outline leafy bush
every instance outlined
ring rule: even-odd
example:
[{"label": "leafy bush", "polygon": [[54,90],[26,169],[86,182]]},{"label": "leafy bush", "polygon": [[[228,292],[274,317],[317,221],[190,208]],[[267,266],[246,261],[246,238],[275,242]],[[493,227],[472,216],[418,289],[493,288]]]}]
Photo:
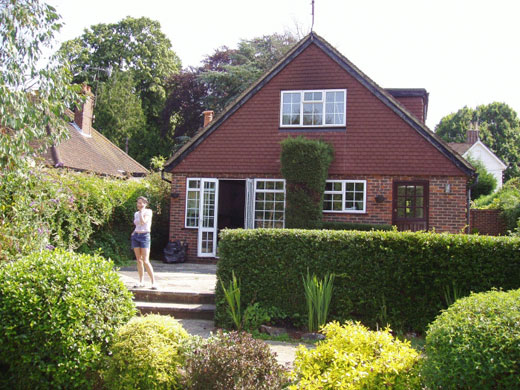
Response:
[{"label": "leafy bush", "polygon": [[285,214],[287,227],[296,228],[312,228],[321,220],[323,207],[323,193],[328,173],[328,169],[333,159],[334,154],[332,146],[324,141],[311,140],[301,137],[289,137],[281,142],[281,171],[287,183],[286,194],[286,207]]},{"label": "leafy bush", "polygon": [[327,339],[317,344],[315,349],[309,350],[302,346],[297,350],[292,377],[297,383],[289,387],[291,390],[306,389],[378,389],[389,388],[397,390],[420,389],[420,381],[416,367],[419,360],[419,353],[412,348],[409,343],[400,341],[392,336],[389,329],[382,331],[370,331],[362,325],[347,322],[342,326],[335,321],[326,325],[322,330]]},{"label": "leafy bush", "polygon": [[275,356],[265,342],[253,339],[249,334],[236,332],[226,333],[220,331],[207,341],[204,346],[199,347],[188,357],[186,365],[186,389],[191,390],[272,390],[281,389],[287,382],[285,370],[277,362]]},{"label": "leafy bush", "polygon": [[470,158],[466,158],[475,168],[478,175],[478,180],[477,184],[472,187],[471,194],[471,199],[474,200],[479,198],[479,197],[491,194],[495,189],[497,185],[497,181],[493,174],[487,171],[484,165],[481,161]]},{"label": "leafy bush", "polygon": [[393,229],[393,226],[388,224],[371,224],[355,223],[351,223],[335,221],[321,221],[316,227],[317,229],[336,230],[355,230],[362,231],[381,230],[388,231]]},{"label": "leafy bush", "polygon": [[508,292],[494,291],[472,295],[457,301],[437,318],[429,327],[426,339],[426,357],[423,372],[426,383],[432,388],[481,389],[516,389],[520,387],[520,290],[513,290]]},{"label": "leafy bush", "polygon": [[95,372],[117,328],[128,320],[135,312],[132,296],[120,280],[111,263],[98,256],[93,257],[58,250],[35,253],[16,262],[2,264],[0,268],[0,332],[0,363],[7,368],[6,380],[12,388],[37,389],[80,389],[91,388],[95,380]]},{"label": "leafy bush", "polygon": [[184,364],[186,348],[189,335],[179,323],[178,321],[168,316],[149,315],[142,317],[135,317],[118,331],[111,346],[112,355],[108,361],[108,366],[104,373],[105,386],[109,390],[144,389],[183,389],[180,383],[181,375],[180,370]]},{"label": "leafy bush", "polygon": [[506,182],[502,188],[495,193],[477,199],[474,203],[474,208],[493,209],[500,209],[502,216],[506,222],[508,229],[513,231],[519,226],[520,220],[520,179],[516,178]]},{"label": "leafy bush", "polygon": [[168,231],[168,186],[156,173],[139,181],[104,178],[90,174],[69,172],[63,170],[34,168],[32,171],[0,172],[0,233],[0,261],[17,259],[34,251],[55,247],[73,250],[80,248],[80,252],[91,254],[99,253],[120,263],[132,256],[129,244],[129,237],[132,230],[136,197],[143,195],[149,198],[151,207],[155,213],[152,228],[152,248],[160,252],[166,244]]},{"label": "leafy bush", "polygon": [[357,320],[370,327],[391,325],[394,330],[423,332],[441,310],[447,307],[445,302],[446,288],[456,286],[458,297],[467,296],[470,291],[481,292],[496,288],[511,289],[520,287],[520,239],[515,237],[498,237],[455,234],[416,233],[389,231],[374,231],[368,232],[348,231],[269,229],[239,230],[222,230],[220,235],[216,293],[216,320],[219,325],[228,325],[225,300],[220,285],[220,279],[226,286],[231,279],[232,270],[241,281],[241,298],[243,303],[258,302],[263,308],[276,307],[290,319],[297,315],[305,319],[307,311],[301,276],[309,272],[321,278],[327,273],[335,273],[334,289],[330,309],[330,318],[342,321],[349,319]]}]

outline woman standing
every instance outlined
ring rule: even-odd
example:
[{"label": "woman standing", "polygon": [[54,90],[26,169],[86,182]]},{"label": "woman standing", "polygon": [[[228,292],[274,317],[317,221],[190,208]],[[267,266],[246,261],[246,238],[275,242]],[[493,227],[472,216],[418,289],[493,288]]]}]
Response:
[{"label": "woman standing", "polygon": [[140,288],[144,287],[143,279],[144,277],[144,268],[145,268],[151,280],[151,289],[156,290],[154,274],[152,266],[149,260],[150,250],[150,237],[152,218],[152,210],[147,208],[148,200],[144,197],[141,196],[137,198],[137,207],[138,211],[134,213],[134,220],[135,228],[131,235],[131,246],[136,256],[139,279],[139,284],[135,285],[134,288]]}]

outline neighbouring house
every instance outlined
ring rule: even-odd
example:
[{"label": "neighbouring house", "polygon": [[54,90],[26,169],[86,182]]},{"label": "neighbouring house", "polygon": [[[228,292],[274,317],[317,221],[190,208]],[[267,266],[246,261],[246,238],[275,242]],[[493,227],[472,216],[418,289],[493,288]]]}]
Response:
[{"label": "neighbouring house", "polygon": [[480,141],[478,129],[469,129],[466,133],[466,143],[449,143],[449,146],[466,159],[469,157],[481,162],[484,166],[486,170],[496,178],[497,184],[496,190],[501,189],[503,182],[503,172],[507,167],[485,144]]},{"label": "neighbouring house", "polygon": [[117,177],[142,177],[148,174],[148,170],[93,128],[94,97],[89,86],[85,85],[82,92],[87,95],[85,103],[74,112],[68,112],[71,121],[68,125],[68,139],[62,141],[59,145],[51,147],[41,155],[47,165],[55,167],[62,167],[78,171],[84,171],[102,175]]},{"label": "neighbouring house", "polygon": [[267,73],[213,120],[211,112],[205,112],[205,126],[167,161],[164,170],[172,174],[170,228],[170,239],[188,241],[190,248],[189,259],[215,258],[218,232],[224,228],[283,228],[285,223],[285,182],[280,172],[280,142],[287,137],[300,136],[325,140],[333,145],[335,156],[329,170],[329,179],[324,190],[324,220],[378,224],[394,224],[401,230],[421,230],[434,229],[438,232],[461,232],[468,226],[468,183],[474,172],[473,167],[424,125],[429,97],[424,89],[384,89],[380,87],[321,37],[312,32],[302,40]]}]

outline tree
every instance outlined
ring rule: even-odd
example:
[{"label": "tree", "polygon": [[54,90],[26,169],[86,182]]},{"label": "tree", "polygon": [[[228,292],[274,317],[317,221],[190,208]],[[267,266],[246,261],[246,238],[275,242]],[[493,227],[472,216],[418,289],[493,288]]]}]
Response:
[{"label": "tree", "polygon": [[135,85],[132,75],[128,72],[122,72],[116,71],[107,82],[103,83],[99,89],[98,95],[96,101],[96,110],[95,125],[98,130],[123,150],[128,153],[131,144],[132,149],[136,149],[133,144],[137,142],[136,135],[141,132],[144,132],[146,121],[141,104],[141,100],[135,90]]},{"label": "tree", "polygon": [[144,110],[148,120],[156,120],[162,108],[162,104],[166,96],[164,87],[166,78],[180,69],[180,60],[171,48],[171,43],[161,30],[160,23],[145,17],[137,18],[128,17],[117,23],[94,25],[84,31],[82,36],[66,42],[62,46],[61,51],[66,54],[71,63],[75,81],[82,82],[87,82],[94,87],[94,93],[97,93],[97,84],[108,80],[110,72],[114,70],[123,72],[130,71],[135,82],[135,87],[142,101]]},{"label": "tree", "polygon": [[446,141],[451,142],[464,142],[466,138],[466,131],[472,122],[478,124],[480,138],[508,167],[505,172],[505,180],[520,176],[520,121],[516,112],[505,103],[495,102],[487,105],[481,105],[474,109],[466,107],[441,119],[435,129],[436,133]]},{"label": "tree", "polygon": [[[42,149],[64,137],[66,132],[65,112],[69,106],[74,106],[78,101],[78,89],[70,85],[72,78],[66,63],[60,55],[54,55],[45,59],[42,53],[43,48],[52,48],[54,37],[61,27],[60,17],[54,8],[37,0],[0,0],[0,172],[24,167],[26,156],[34,154],[36,144]],[[47,59],[47,64],[41,67],[39,63]]]},{"label": "tree", "polygon": [[265,72],[269,70],[296,43],[296,39],[291,33],[268,35],[253,39],[240,41],[237,49],[222,47],[206,57],[200,67],[187,69],[180,73],[172,76],[168,79],[167,87],[168,95],[161,117],[162,121],[162,135],[173,134],[172,138],[191,136],[199,129],[202,124],[201,114],[206,109],[211,109],[219,113]]}]

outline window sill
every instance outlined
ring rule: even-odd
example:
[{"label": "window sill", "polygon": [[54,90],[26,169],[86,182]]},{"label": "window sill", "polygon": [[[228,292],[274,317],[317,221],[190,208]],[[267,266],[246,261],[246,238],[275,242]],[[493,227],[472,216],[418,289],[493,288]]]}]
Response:
[{"label": "window sill", "polygon": [[346,132],[346,126],[336,127],[301,127],[295,126],[297,127],[293,127],[287,126],[289,127],[279,127],[279,131],[282,132]]}]

